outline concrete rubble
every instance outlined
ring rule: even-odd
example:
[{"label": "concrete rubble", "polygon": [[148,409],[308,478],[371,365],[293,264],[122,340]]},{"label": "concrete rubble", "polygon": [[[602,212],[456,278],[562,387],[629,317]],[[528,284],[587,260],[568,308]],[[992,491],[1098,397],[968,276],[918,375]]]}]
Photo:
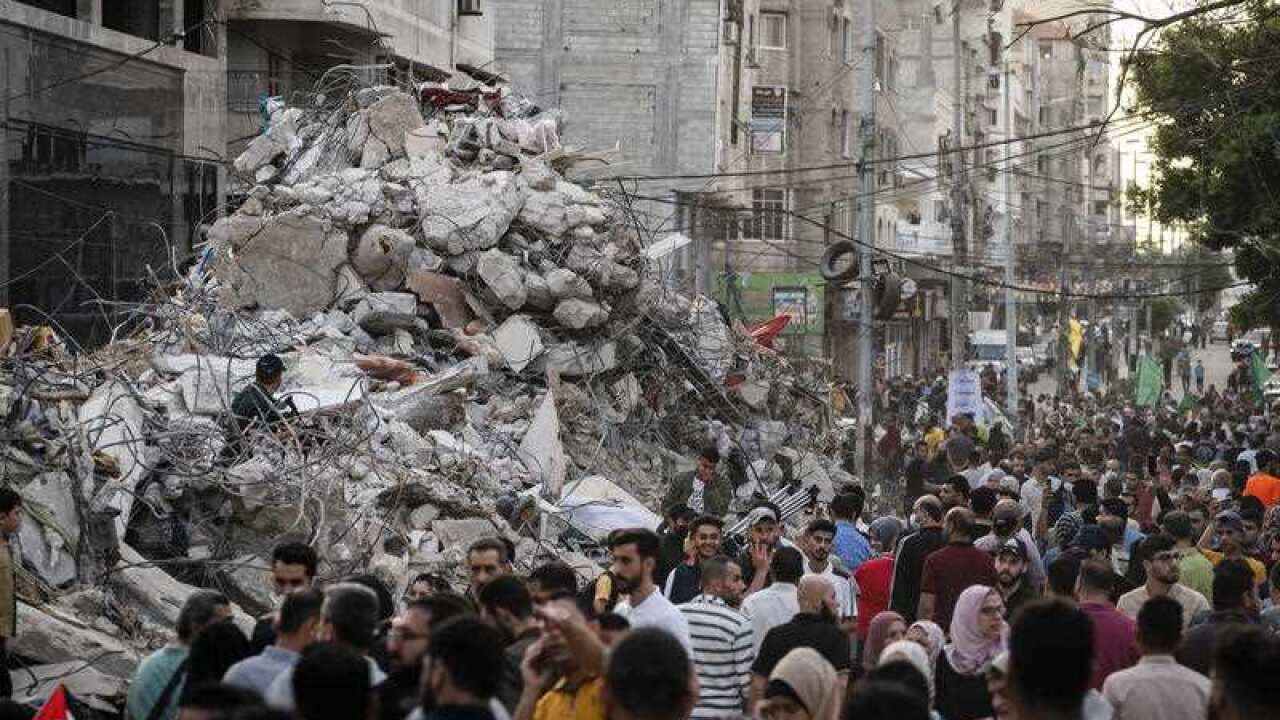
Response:
[{"label": "concrete rubble", "polygon": [[[593,575],[610,521],[656,525],[662,493],[673,476],[692,471],[699,448],[717,443],[726,459],[721,469],[740,491],[733,513],[782,484],[817,488],[825,498],[842,479],[846,435],[831,425],[829,370],[800,364],[759,345],[711,299],[671,293],[643,253],[650,239],[628,217],[625,197],[606,197],[564,179],[573,153],[559,144],[560,117],[501,87],[462,92],[427,83],[413,94],[393,87],[360,87],[317,108],[272,103],[270,126],[233,165],[246,187],[244,205],[214,223],[192,263],[142,307],[120,340],[92,351],[74,352],[47,328],[19,327],[0,350],[0,410],[8,420],[0,436],[0,480],[23,494],[20,633],[11,651],[38,667],[104,655],[82,682],[110,700],[143,654],[166,641],[182,602],[197,585],[223,588],[239,605],[240,621],[269,610],[263,575],[272,545],[287,537],[309,541],[320,553],[326,578],[373,570],[395,590],[420,569],[444,572],[462,582],[462,551],[475,538],[500,533],[518,544],[521,570],[555,557]],[[285,363],[281,427],[238,435],[229,411],[236,393],[252,382],[256,357],[277,352]]]}]

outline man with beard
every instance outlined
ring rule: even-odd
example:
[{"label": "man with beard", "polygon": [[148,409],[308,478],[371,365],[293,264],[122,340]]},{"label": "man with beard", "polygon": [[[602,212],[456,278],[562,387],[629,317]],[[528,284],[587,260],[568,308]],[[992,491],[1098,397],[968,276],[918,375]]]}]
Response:
[{"label": "man with beard", "polygon": [[718,518],[710,516],[701,516],[690,525],[689,543],[692,547],[692,551],[684,561],[673,569],[666,577],[663,592],[672,604],[679,605],[696,596],[701,585],[700,576],[702,563],[720,553],[723,522]]},{"label": "man with beard", "polygon": [[391,673],[383,683],[374,690],[378,693],[381,720],[402,720],[410,714],[422,698],[420,687],[423,659],[431,642],[431,634],[434,628],[449,619],[467,614],[469,610],[465,599],[453,593],[438,593],[427,598],[411,602],[400,615],[393,619],[387,642],[391,663]]},{"label": "man with beard", "polygon": [[494,717],[491,704],[500,683],[492,669],[502,661],[502,641],[498,631],[473,617],[457,617],[438,625],[434,630],[430,647],[423,662],[422,680],[424,695],[435,700],[431,707],[424,707],[423,720],[490,720]]},{"label": "man with beard", "polygon": [[691,658],[698,676],[700,693],[692,718],[712,718],[741,715],[745,710],[750,694],[750,668],[755,656],[751,620],[733,608],[740,601],[744,585],[739,567],[726,556],[718,556],[703,562],[701,575],[702,593],[680,607],[688,623],[693,647]]},{"label": "man with beard", "polygon": [[827,577],[836,592],[838,621],[845,622],[853,620],[857,616],[856,588],[848,574],[835,568],[831,553],[836,531],[835,525],[827,519],[817,519],[810,522],[804,533],[804,541],[807,573]]},{"label": "man with beard", "polygon": [[1010,537],[998,550],[995,560],[995,566],[997,577],[997,589],[1004,601],[1006,619],[1013,617],[1016,611],[1026,603],[1039,597],[1039,592],[1031,583],[1027,577],[1028,560],[1027,551],[1023,543],[1017,537]]},{"label": "man with beard", "polygon": [[523,691],[512,720],[605,720],[606,712],[603,694],[606,648],[589,629],[572,596],[562,594],[548,601],[538,613],[544,624],[543,634],[527,650],[521,666]]},{"label": "man with beard", "polygon": [[659,590],[652,579],[657,560],[659,541],[656,534],[647,529],[637,528],[618,531],[609,536],[611,559],[610,570],[614,576],[620,592],[629,596],[626,604],[619,604],[617,612],[628,620],[633,629],[644,627],[660,627],[679,639],[687,651],[691,646],[688,627],[684,617]]},{"label": "man with beard", "polygon": [[1143,540],[1140,547],[1146,578],[1144,585],[1121,596],[1117,606],[1122,613],[1136,620],[1142,608],[1150,598],[1169,597],[1178,603],[1182,611],[1183,628],[1189,628],[1196,617],[1210,612],[1210,605],[1204,596],[1180,583],[1180,555],[1173,537],[1159,533]]},{"label": "man with beard", "polygon": [[980,538],[973,544],[979,549],[995,554],[1006,546],[1010,539],[1017,539],[1025,550],[1027,584],[1038,594],[1043,586],[1045,578],[1045,571],[1041,556],[1030,533],[1020,525],[1021,508],[1017,500],[1005,499],[998,502],[993,511],[992,532]]},{"label": "man with beard", "polygon": [[912,518],[918,530],[902,540],[896,554],[890,596],[890,609],[899,613],[909,624],[916,620],[922,570],[926,557],[945,544],[942,527],[943,511],[941,503],[934,495],[924,495],[914,504]]},{"label": "man with beard", "polygon": [[769,570],[775,551],[782,547],[794,547],[783,538],[780,523],[781,515],[777,506],[772,503],[765,501],[752,509],[747,516],[747,524],[749,528],[748,545],[738,556],[738,564],[742,568],[744,580],[749,584],[744,596],[748,596],[767,587],[772,581]]},{"label": "man with beard", "polygon": [[806,574],[800,581],[798,592],[799,611],[792,620],[770,630],[763,641],[752,667],[751,693],[753,709],[763,696],[769,678],[777,664],[793,650],[800,647],[812,648],[825,658],[839,674],[839,694],[842,698],[852,663],[852,654],[849,634],[836,625],[838,606],[835,591],[827,577]]},{"label": "man with beard", "polygon": [[533,615],[533,606],[530,594],[524,583],[514,576],[503,576],[486,585],[480,594],[480,612],[483,619],[502,633],[505,647],[502,675],[497,692],[497,697],[509,712],[514,712],[523,689],[520,667],[525,651],[541,634]]},{"label": "man with beard", "polygon": [[470,583],[467,593],[473,604],[477,604],[479,593],[485,585],[500,576],[509,574],[511,558],[503,541],[495,537],[487,537],[474,541],[468,549],[466,556],[466,566]]}]

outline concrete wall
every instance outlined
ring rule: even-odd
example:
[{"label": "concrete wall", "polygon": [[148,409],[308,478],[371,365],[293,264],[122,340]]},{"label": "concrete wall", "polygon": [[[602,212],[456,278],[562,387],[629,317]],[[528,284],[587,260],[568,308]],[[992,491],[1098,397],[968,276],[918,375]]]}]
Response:
[{"label": "concrete wall", "polygon": [[592,0],[498,0],[494,3],[496,68],[543,106],[563,108],[566,116],[564,141],[599,152],[619,146],[618,167],[591,171],[586,176],[656,173],[704,173],[714,170],[720,19],[719,0],[629,0],[625,3],[603,3]]}]

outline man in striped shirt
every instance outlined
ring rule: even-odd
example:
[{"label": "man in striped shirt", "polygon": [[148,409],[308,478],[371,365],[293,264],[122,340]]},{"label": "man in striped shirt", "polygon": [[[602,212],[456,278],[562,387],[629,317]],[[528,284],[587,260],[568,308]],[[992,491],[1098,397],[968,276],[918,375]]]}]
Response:
[{"label": "man in striped shirt", "polygon": [[730,607],[740,601],[745,585],[740,567],[728,557],[722,555],[703,561],[701,568],[701,593],[688,602],[678,607],[687,620],[692,646],[692,658],[699,682],[700,694],[691,718],[713,718],[740,717],[748,710],[747,703],[750,696],[750,669],[755,657],[752,624],[746,616]]}]

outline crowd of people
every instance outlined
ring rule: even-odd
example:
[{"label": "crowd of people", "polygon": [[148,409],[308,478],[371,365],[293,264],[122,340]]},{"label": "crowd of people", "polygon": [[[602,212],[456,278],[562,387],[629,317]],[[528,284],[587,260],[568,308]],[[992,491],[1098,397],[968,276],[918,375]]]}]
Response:
[{"label": "crowd of people", "polygon": [[278,609],[246,634],[235,624],[227,598],[214,591],[196,592],[181,611],[176,642],[145,659],[131,684],[126,712],[129,720],[293,717],[302,720],[717,718],[892,720],[1280,718],[1280,530],[1280,425],[1230,398],[1188,410],[1148,410],[1086,397],[1049,402],[1021,438],[984,428],[971,417],[957,417],[910,442],[888,484],[903,504],[873,512],[861,483],[837,487],[834,498],[789,518],[767,500],[741,509],[715,449],[703,450],[696,474],[673,480],[660,528],[619,529],[608,536],[609,568],[588,583],[563,563],[549,562],[518,574],[508,540],[481,538],[466,552],[467,587],[459,592],[435,574],[417,576],[399,600],[374,575],[319,582],[316,552],[304,544],[284,543],[274,551],[271,569]]}]

